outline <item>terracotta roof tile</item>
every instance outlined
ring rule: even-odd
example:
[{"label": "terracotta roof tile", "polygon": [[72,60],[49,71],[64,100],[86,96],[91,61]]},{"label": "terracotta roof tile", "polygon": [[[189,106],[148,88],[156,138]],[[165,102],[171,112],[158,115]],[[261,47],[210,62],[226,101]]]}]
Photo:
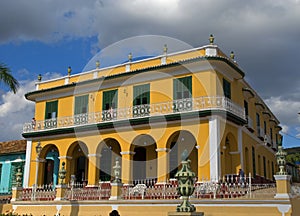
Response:
[{"label": "terracotta roof tile", "polygon": [[0,154],[16,153],[23,152],[25,153],[26,149],[26,140],[16,140],[12,141],[0,142]]}]

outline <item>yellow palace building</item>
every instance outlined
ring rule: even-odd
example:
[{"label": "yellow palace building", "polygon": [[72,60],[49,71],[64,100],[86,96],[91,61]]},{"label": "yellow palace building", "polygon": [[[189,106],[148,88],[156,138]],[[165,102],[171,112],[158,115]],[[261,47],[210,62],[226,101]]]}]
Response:
[{"label": "yellow palace building", "polygon": [[114,179],[112,168],[118,158],[121,165],[121,179],[123,184],[130,184],[138,180],[148,180],[163,183],[174,177],[181,160],[180,156],[184,149],[188,150],[192,168],[201,183],[202,179],[219,180],[224,176],[238,173],[241,168],[246,174],[250,173],[258,181],[271,181],[277,169],[275,156],[281,128],[278,120],[255,91],[244,79],[245,74],[234,59],[233,53],[228,57],[220,50],[211,37],[209,45],[169,54],[165,45],[162,55],[136,60],[130,55],[125,63],[103,68],[96,62],[95,69],[72,75],[69,67],[68,75],[60,78],[44,81],[39,77],[35,90],[26,94],[26,99],[35,102],[35,115],[33,121],[24,125],[23,134],[27,141],[26,159],[23,186],[28,188],[33,185],[58,184],[58,174],[64,161],[66,165],[66,182],[70,182],[71,178],[88,186],[95,186],[102,182]]}]

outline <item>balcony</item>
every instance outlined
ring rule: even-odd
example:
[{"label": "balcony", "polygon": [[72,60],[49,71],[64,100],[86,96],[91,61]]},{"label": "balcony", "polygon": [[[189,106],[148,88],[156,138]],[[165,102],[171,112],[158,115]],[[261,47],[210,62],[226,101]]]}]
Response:
[{"label": "balcony", "polygon": [[229,99],[221,96],[209,96],[207,97],[189,98],[183,99],[160,103],[148,104],[140,105],[124,108],[105,110],[101,112],[90,113],[86,113],[72,116],[60,117],[46,120],[36,121],[35,126],[31,123],[25,123],[23,127],[23,133],[47,130],[57,128],[63,128],[74,127],[80,125],[96,124],[106,122],[140,118],[147,117],[160,116],[177,113],[185,113],[199,111],[225,111],[233,115],[246,121],[244,110],[242,107],[236,104]]}]

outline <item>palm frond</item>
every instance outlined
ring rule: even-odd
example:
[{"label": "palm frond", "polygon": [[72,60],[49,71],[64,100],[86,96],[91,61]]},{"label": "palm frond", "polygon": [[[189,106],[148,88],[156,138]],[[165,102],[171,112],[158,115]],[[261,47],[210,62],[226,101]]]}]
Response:
[{"label": "palm frond", "polygon": [[10,70],[7,66],[2,63],[0,63],[0,82],[2,82],[10,88],[10,90],[16,93],[19,87],[19,83],[12,75]]}]

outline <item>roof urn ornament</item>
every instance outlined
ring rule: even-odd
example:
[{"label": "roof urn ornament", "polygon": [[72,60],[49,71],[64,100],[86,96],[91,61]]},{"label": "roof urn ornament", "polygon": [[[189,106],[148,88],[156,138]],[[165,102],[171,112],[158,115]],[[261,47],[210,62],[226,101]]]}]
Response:
[{"label": "roof urn ornament", "polygon": [[96,69],[99,69],[100,67],[100,61],[98,59],[95,64],[96,64]]},{"label": "roof urn ornament", "polygon": [[70,76],[72,71],[72,69],[69,65],[67,72],[68,72],[68,76]]},{"label": "roof urn ornament", "polygon": [[38,78],[38,82],[41,82],[42,78],[42,76],[43,75],[39,74],[37,80]]},{"label": "roof urn ornament", "polygon": [[233,51],[232,51],[231,50],[230,57],[233,61],[235,57],[235,55]]},{"label": "roof urn ornament", "polygon": [[132,60],[132,53],[129,53],[128,57],[128,61],[131,62]]},{"label": "roof urn ornament", "polygon": [[209,41],[212,46],[214,43],[214,39],[215,39],[213,35],[214,34],[210,34]]}]

